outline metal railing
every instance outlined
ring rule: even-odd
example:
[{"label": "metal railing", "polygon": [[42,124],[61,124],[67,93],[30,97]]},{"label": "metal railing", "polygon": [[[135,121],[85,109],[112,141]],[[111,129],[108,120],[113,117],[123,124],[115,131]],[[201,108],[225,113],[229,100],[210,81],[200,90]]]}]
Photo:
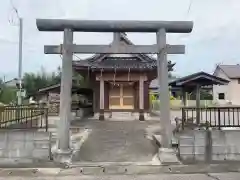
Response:
[{"label": "metal railing", "polygon": [[0,129],[43,129],[48,130],[48,110],[47,108],[35,105],[34,106],[30,105],[22,105],[20,106],[6,106],[0,107]]},{"label": "metal railing", "polygon": [[[195,107],[184,107],[186,108],[182,108],[182,127],[186,126],[188,124],[194,124],[200,126],[200,125],[210,127],[217,127],[220,129],[223,127],[240,127],[240,107],[208,107],[204,108],[202,107],[198,109]],[[200,124],[197,124],[197,114],[199,114]],[[198,111],[199,113],[196,112]]]}]

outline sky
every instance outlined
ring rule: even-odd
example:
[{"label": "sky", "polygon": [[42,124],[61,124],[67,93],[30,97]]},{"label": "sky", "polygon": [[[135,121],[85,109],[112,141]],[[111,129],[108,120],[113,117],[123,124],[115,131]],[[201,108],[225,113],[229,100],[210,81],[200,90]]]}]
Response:
[{"label": "sky", "polygon": [[[5,77],[6,80],[17,77],[18,71],[18,23],[16,13],[13,12],[12,3],[18,10],[19,16],[23,18],[23,72],[38,72],[43,68],[48,72],[55,71],[61,64],[61,60],[59,55],[45,55],[43,51],[44,45],[56,45],[62,43],[63,34],[59,32],[39,32],[36,27],[36,18],[82,19],[83,20],[175,20],[190,20],[194,22],[193,32],[189,34],[168,34],[167,37],[168,44],[182,44],[186,45],[186,54],[182,55],[168,55],[168,59],[176,63],[174,73],[179,76],[187,75],[198,71],[213,72],[217,64],[236,64],[240,63],[240,22],[239,18],[240,6],[240,0],[141,0],[43,0],[1,0],[0,11],[0,52],[1,56],[0,63],[0,77]],[[74,41],[78,44],[109,44],[112,40],[112,33],[74,33]],[[156,43],[156,37],[154,33],[150,34],[128,33],[129,39],[136,44],[152,44]]]}]

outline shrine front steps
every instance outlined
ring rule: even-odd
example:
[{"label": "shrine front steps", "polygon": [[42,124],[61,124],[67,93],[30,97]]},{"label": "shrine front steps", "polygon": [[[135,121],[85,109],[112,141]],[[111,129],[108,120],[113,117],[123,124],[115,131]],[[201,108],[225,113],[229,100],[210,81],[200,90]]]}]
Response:
[{"label": "shrine front steps", "polygon": [[[125,112],[105,112],[104,115],[104,120],[115,121],[130,121],[139,120],[139,113]],[[149,114],[150,113],[144,113],[144,120],[150,120],[151,118]],[[95,119],[99,119],[99,113],[95,113],[94,117]]]}]

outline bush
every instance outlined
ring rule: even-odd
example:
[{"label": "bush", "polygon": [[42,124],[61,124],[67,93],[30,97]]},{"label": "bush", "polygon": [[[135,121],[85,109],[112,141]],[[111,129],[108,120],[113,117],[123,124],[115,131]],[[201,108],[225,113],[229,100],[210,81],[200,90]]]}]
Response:
[{"label": "bush", "polygon": [[4,104],[8,104],[12,102],[15,102],[16,101],[16,97],[17,89],[8,87],[4,87],[1,89],[0,98],[0,102]]}]

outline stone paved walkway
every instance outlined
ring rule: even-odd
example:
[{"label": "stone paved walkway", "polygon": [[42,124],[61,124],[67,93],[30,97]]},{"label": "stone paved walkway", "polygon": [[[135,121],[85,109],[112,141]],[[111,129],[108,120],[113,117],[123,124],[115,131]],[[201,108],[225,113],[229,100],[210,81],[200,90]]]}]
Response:
[{"label": "stone paved walkway", "polygon": [[167,174],[145,175],[123,175],[103,176],[85,176],[77,175],[79,176],[74,175],[62,176],[56,175],[58,176],[48,176],[50,177],[42,176],[24,176],[20,174],[19,176],[12,176],[0,177],[0,180],[66,180],[64,179],[72,180],[80,180],[78,179],[85,180],[135,180],[239,180],[240,178],[240,174],[238,173],[223,173],[219,174],[177,174],[173,175]]},{"label": "stone paved walkway", "polygon": [[88,138],[83,144],[80,151],[74,156],[73,161],[90,162],[147,162],[151,161],[153,157],[157,152],[156,148],[149,139],[145,138],[145,128],[152,122],[148,121],[144,122],[137,121],[104,121],[92,120],[90,121],[80,121],[73,123],[75,127],[76,126],[85,127],[91,129],[91,133]]}]

